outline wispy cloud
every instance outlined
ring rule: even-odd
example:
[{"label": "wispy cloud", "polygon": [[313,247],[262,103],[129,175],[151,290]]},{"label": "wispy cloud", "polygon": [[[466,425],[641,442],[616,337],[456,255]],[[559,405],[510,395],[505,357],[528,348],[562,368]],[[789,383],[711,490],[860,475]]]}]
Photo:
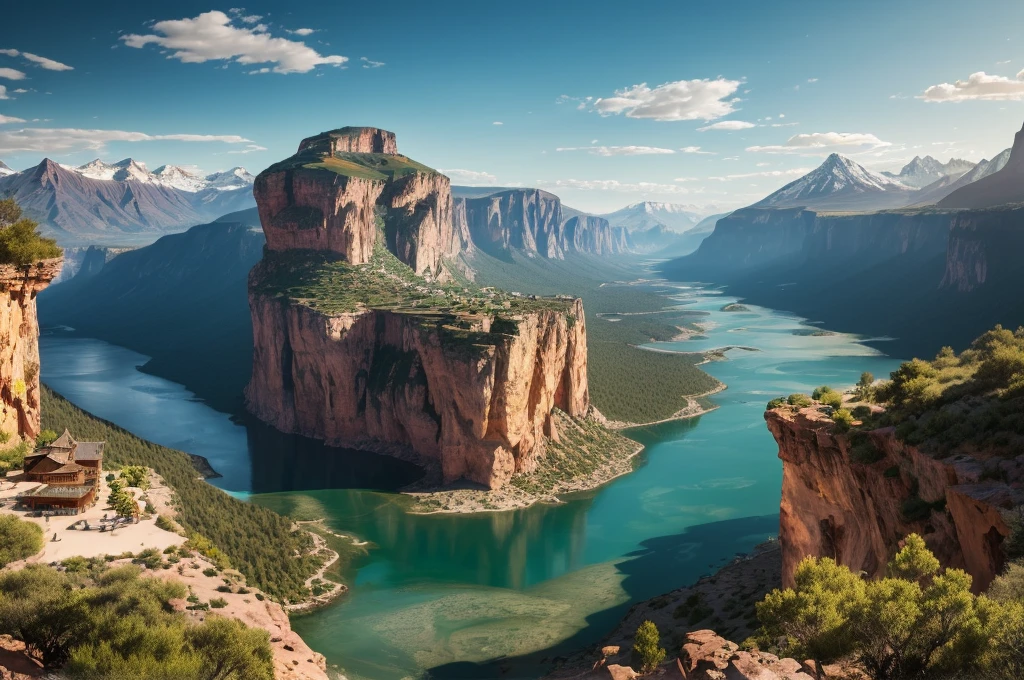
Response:
[{"label": "wispy cloud", "polygon": [[943,83],[928,87],[919,98],[927,102],[937,103],[946,102],[960,102],[974,100],[986,100],[1003,101],[1024,99],[1024,69],[1013,78],[978,72],[972,74],[965,80],[957,80],[953,83]]},{"label": "wispy cloud", "polygon": [[782,154],[791,153],[809,155],[820,155],[842,150],[873,150],[892,145],[871,134],[867,133],[849,133],[827,132],[825,133],[805,133],[792,136],[783,145],[755,146],[747,147],[747,152],[757,152]]},{"label": "wispy cloud", "polygon": [[294,30],[286,30],[288,33],[305,37],[311,35],[317,31],[315,29],[307,28],[301,28]]},{"label": "wispy cloud", "polygon": [[40,56],[32,53],[22,52],[16,49],[0,49],[0,54],[12,57],[16,57],[20,56],[26,60],[46,70],[61,71],[73,70],[73,67],[55,60]]},{"label": "wispy cloud", "polygon": [[6,86],[0,85],[0,100],[8,100],[11,98],[10,97],[7,93],[7,91]]},{"label": "wispy cloud", "polygon": [[732,97],[742,82],[723,78],[712,79],[681,80],[666,83],[653,88],[643,83],[615,91],[614,96],[593,100],[593,108],[603,116],[623,114],[627,117],[662,121],[713,120],[734,113],[737,99]]},{"label": "wispy cloud", "polygon": [[375,68],[379,68],[385,66],[385,62],[372,60],[364,56],[360,58],[363,68],[370,69]]},{"label": "wispy cloud", "polygon": [[592,180],[562,179],[553,181],[538,181],[541,185],[554,188],[573,189],[589,191],[605,191],[639,193],[691,194],[687,188],[672,184],[667,184],[648,182],[621,182],[617,180]]},{"label": "wispy cloud", "polygon": [[482,186],[493,185],[497,183],[497,177],[490,173],[482,171],[476,171],[456,168],[454,169],[440,169],[441,172],[449,177],[452,182],[465,185],[480,185]]},{"label": "wispy cloud", "polygon": [[700,146],[687,146],[679,149],[680,152],[688,154],[716,155],[716,152],[703,150]]},{"label": "wispy cloud", "polygon": [[813,170],[813,168],[796,168],[792,169],[731,174],[720,176],[710,176],[705,179],[716,181],[724,182],[747,179],[764,178],[775,178],[795,176],[802,176]]},{"label": "wispy cloud", "polygon": [[501,121],[495,121],[491,124],[495,126],[501,126],[505,124]]},{"label": "wispy cloud", "polygon": [[251,140],[235,135],[166,134],[154,135],[133,131],[63,128],[25,128],[17,130],[0,131],[0,153],[27,152],[55,153],[83,150],[102,150],[108,142],[174,141],[194,143],[213,142],[233,144],[246,143],[251,144]]},{"label": "wispy cloud", "polygon": [[21,80],[26,77],[25,73],[12,68],[8,68],[0,68],[0,78],[11,80]]},{"label": "wispy cloud", "polygon": [[594,155],[605,156],[654,155],[665,154],[672,154],[676,152],[671,149],[647,146],[586,146],[584,147],[559,147],[555,151],[563,152],[586,151]]},{"label": "wispy cloud", "polygon": [[230,150],[225,153],[232,154],[250,154],[248,153],[267,151],[267,148],[256,144],[247,144],[245,148],[237,150]]},{"label": "wispy cloud", "polygon": [[172,51],[168,57],[186,63],[204,63],[208,61],[232,61],[245,65],[265,63],[275,64],[268,71],[284,74],[308,72],[319,65],[341,66],[348,61],[347,57],[336,55],[323,56],[302,42],[270,36],[265,25],[235,26],[228,15],[219,11],[210,11],[193,18],[159,21],[152,25],[153,33],[144,35],[134,34],[123,35],[119,38],[129,47],[140,48],[153,44]]},{"label": "wispy cloud", "polygon": [[22,123],[26,121],[24,119],[0,114],[0,124]]},{"label": "wispy cloud", "polygon": [[705,126],[696,129],[702,132],[715,130],[730,131],[737,131],[756,127],[756,123],[738,120],[729,120],[725,121],[721,121]]}]

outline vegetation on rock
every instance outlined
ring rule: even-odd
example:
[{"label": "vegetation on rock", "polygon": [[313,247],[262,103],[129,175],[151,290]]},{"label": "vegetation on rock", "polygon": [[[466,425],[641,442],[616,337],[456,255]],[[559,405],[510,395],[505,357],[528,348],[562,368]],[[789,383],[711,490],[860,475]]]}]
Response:
[{"label": "vegetation on rock", "polygon": [[293,529],[289,519],[260,506],[239,501],[202,480],[187,454],[140,439],[125,430],[82,411],[59,395],[44,387],[42,392],[44,426],[55,430],[67,427],[83,440],[106,441],[105,461],[112,466],[138,465],[153,469],[174,490],[177,515],[175,519],[185,530],[195,548],[207,556],[222,554],[245,576],[249,583],[278,598],[291,601],[300,600],[309,594],[304,582],[319,566],[321,558],[311,555],[312,541],[307,533]]},{"label": "vegetation on rock", "polygon": [[650,621],[645,621],[638,628],[634,638],[633,653],[633,664],[639,666],[642,672],[648,672],[656,669],[666,656],[666,650],[660,646],[660,634],[655,624]]},{"label": "vegetation on rock", "polygon": [[942,570],[919,536],[911,534],[889,565],[889,576],[871,582],[829,558],[805,558],[796,571],[794,588],[772,591],[756,608],[763,628],[751,642],[765,649],[776,649],[785,655],[828,662],[853,657],[877,680],[898,680],[921,677],[969,677],[1001,679],[1019,678],[1024,664],[1024,600],[1020,599],[1023,568],[998,578],[992,587],[992,597],[971,593],[971,576],[959,568]]},{"label": "vegetation on rock", "polygon": [[0,200],[0,264],[27,265],[46,259],[61,257],[63,252],[56,244],[55,240],[42,237],[38,234],[36,222],[22,216],[22,211],[13,198]]},{"label": "vegetation on rock", "polygon": [[0,574],[0,632],[26,643],[26,649],[48,669],[61,668],[61,678],[175,678],[185,680],[272,680],[273,670],[269,635],[265,630],[247,628],[241,621],[212,616],[197,624],[190,624],[184,614],[171,611],[169,600],[184,598],[188,592],[180,582],[140,577],[140,569],[132,565],[110,568],[85,561],[68,564],[63,572],[45,565],[31,565],[22,570]]}]

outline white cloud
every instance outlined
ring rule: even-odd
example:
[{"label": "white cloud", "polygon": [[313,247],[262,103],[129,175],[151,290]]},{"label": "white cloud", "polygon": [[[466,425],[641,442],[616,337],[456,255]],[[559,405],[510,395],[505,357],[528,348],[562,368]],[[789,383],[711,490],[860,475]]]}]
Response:
[{"label": "white cloud", "polygon": [[51,59],[27,52],[21,52],[16,49],[0,49],[0,54],[12,57],[22,56],[26,60],[35,64],[46,70],[61,71],[73,70],[73,67]]},{"label": "white cloud", "polygon": [[702,132],[706,131],[715,130],[735,131],[753,128],[757,126],[753,123],[739,120],[728,120],[726,121],[720,121],[697,129]]},{"label": "white cloud", "polygon": [[210,11],[191,19],[167,20],[153,23],[154,34],[141,35],[135,34],[123,35],[119,38],[129,47],[142,48],[151,43],[173,51],[169,56],[184,63],[202,63],[213,60],[231,60],[244,65],[267,63],[275,64],[271,70],[276,73],[305,73],[320,65],[340,66],[349,61],[347,57],[336,55],[324,56],[301,42],[271,36],[262,24],[252,27],[240,27],[232,25],[229,15],[219,11]]},{"label": "white cloud", "polygon": [[574,189],[589,191],[604,191],[646,193],[664,193],[687,194],[692,193],[687,189],[677,185],[646,182],[626,183],[615,180],[588,180],[564,179],[552,182],[540,181],[542,185],[555,188]]},{"label": "white cloud", "polygon": [[363,64],[363,68],[369,69],[383,67],[385,64],[385,62],[371,60],[366,57],[361,57],[360,59]]},{"label": "white cloud", "polygon": [[305,37],[311,35],[316,32],[315,29],[307,28],[300,28],[295,30],[287,30],[287,32],[293,34]]},{"label": "white cloud", "polygon": [[723,182],[738,180],[756,178],[773,178],[794,176],[801,176],[811,172],[814,168],[793,168],[795,169],[783,170],[766,171],[747,173],[731,174],[723,176],[711,176],[706,179]]},{"label": "white cloud", "polygon": [[25,78],[25,73],[12,68],[0,68],[0,78],[11,80],[21,80]]},{"label": "white cloud", "polygon": [[607,156],[651,155],[672,154],[676,152],[671,149],[647,146],[589,146],[585,147],[560,147],[555,150],[560,152],[587,151],[593,155]]},{"label": "white cloud", "polygon": [[17,117],[7,116],[0,114],[0,124],[21,123],[26,122],[25,120]]},{"label": "white cloud", "polygon": [[2,85],[0,85],[0,100],[7,100],[11,98],[7,95],[6,87]]},{"label": "white cloud", "polygon": [[501,126],[505,124],[501,121],[495,121],[491,124],[495,126]]},{"label": "white cloud", "polygon": [[699,146],[687,146],[679,149],[680,152],[690,154],[700,154],[713,155],[717,152],[713,152],[704,150]]},{"label": "white cloud", "polygon": [[497,176],[487,172],[462,169],[442,169],[439,171],[448,176],[451,182],[466,185],[480,185],[484,186],[497,184]]},{"label": "white cloud", "polygon": [[1002,60],[1004,61],[1000,61],[996,62],[996,65],[1006,65],[1012,62],[1010,61],[1012,60]]},{"label": "white cloud", "polygon": [[1013,78],[977,72],[970,75],[967,80],[957,80],[953,83],[943,83],[928,87],[919,98],[927,102],[959,102],[973,100],[989,100],[1000,101],[1024,99],[1024,69]]},{"label": "white cloud", "polygon": [[248,153],[267,151],[267,148],[259,145],[250,143],[246,145],[245,149],[227,151],[226,153],[231,154],[250,154]]},{"label": "white cloud", "polygon": [[818,82],[819,79],[817,78],[811,78],[807,79],[808,84],[809,83],[814,83]]},{"label": "white cloud", "polygon": [[80,150],[101,150],[109,142],[168,141],[191,142],[251,143],[251,140],[235,135],[213,135],[179,134],[151,135],[145,133],[128,131],[67,128],[24,128],[18,130],[0,131],[0,153],[25,152],[40,152],[45,153],[68,152]]},{"label": "white cloud", "polygon": [[746,147],[748,152],[778,153],[793,153],[809,155],[817,155],[830,153],[838,150],[849,151],[850,149],[868,151],[890,146],[891,143],[883,141],[872,134],[864,133],[846,133],[829,132],[825,133],[805,133],[792,136],[783,145],[761,146]]},{"label": "white cloud", "polygon": [[652,89],[645,83],[618,90],[613,97],[595,99],[593,106],[603,116],[623,114],[632,118],[652,119],[658,121],[711,120],[731,114],[736,110],[734,105],[738,100],[732,97],[740,85],[740,81],[718,78],[714,80],[705,79],[683,80],[662,84]]},{"label": "white cloud", "polygon": [[23,88],[19,88],[12,91],[17,94],[22,94],[27,93],[30,91],[28,90]]}]

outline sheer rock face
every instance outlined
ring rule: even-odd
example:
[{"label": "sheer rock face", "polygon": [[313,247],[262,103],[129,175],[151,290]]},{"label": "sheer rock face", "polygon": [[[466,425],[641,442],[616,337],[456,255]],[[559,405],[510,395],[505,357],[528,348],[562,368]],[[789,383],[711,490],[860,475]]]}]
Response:
[{"label": "sheer rock face", "polygon": [[[492,313],[450,312],[444,309],[415,313],[372,308],[372,304],[359,304],[350,312],[329,315],[266,290],[261,284],[274,274],[275,259],[267,256],[249,274],[249,297],[254,336],[253,374],[245,395],[249,411],[279,429],[325,440],[329,444],[416,455],[437,461],[446,482],[462,478],[494,488],[504,485],[514,473],[533,471],[544,452],[546,439],[557,436],[552,411],[556,407],[575,417],[584,417],[589,409],[585,325],[581,300],[570,301],[513,315],[502,314],[501,332],[491,332]],[[448,178],[397,154],[393,134],[370,128],[344,128],[304,140],[297,155],[268,169],[256,179],[255,193],[269,251],[333,251],[355,266],[369,263],[377,237],[390,252],[425,278],[443,278],[459,253],[470,248],[470,229],[465,202],[453,207]],[[515,211],[522,220],[540,218],[541,233],[560,225],[559,205],[539,195],[494,214],[499,224]],[[466,332],[451,333],[451,325],[462,327]]]},{"label": "sheer rock face", "polygon": [[[589,406],[586,371],[586,342],[582,302],[573,302],[571,316],[550,310],[516,317],[517,335],[492,335],[494,344],[484,345],[453,342],[437,327],[414,315],[375,310],[330,316],[287,301],[254,293],[250,286],[255,346],[253,379],[246,391],[247,406],[256,416],[281,430],[319,438],[333,445],[374,449],[384,444],[410,449],[422,457],[438,460],[446,482],[464,478],[494,488],[503,486],[515,472],[531,472],[544,452],[545,438],[555,434],[551,410],[556,407],[577,418],[585,415]],[[491,319],[481,315],[478,330],[489,331]],[[263,276],[258,264],[250,280]]]},{"label": "sheer rock face", "polygon": [[606,219],[587,215],[576,215],[567,220],[563,226],[563,250],[567,252],[577,252],[604,256],[622,254],[630,252],[628,241],[628,232],[622,227],[612,228]]},{"label": "sheer rock face", "polygon": [[62,258],[56,258],[28,266],[0,265],[0,431],[10,435],[13,442],[17,438],[34,439],[40,430],[40,390],[39,375],[40,361],[38,345],[39,328],[36,311],[36,297],[60,272]]},{"label": "sheer rock face", "polygon": [[372,128],[345,128],[304,139],[296,156],[261,173],[256,179],[254,193],[269,250],[280,251],[297,249],[333,251],[354,265],[369,262],[379,232],[378,217],[383,222],[387,248],[420,275],[430,278],[445,278],[445,260],[453,259],[470,246],[465,234],[453,228],[450,182],[447,177],[422,166],[404,174],[387,175],[389,166],[383,162],[384,173],[369,171],[352,163],[333,169],[312,166],[336,153],[394,156],[393,164],[405,164],[409,159],[398,155],[394,133]]},{"label": "sheer rock face", "polygon": [[[862,464],[851,457],[852,446],[848,436],[835,432],[831,419],[812,406],[794,413],[785,407],[765,412],[766,421],[779,446],[779,456],[783,462],[783,481],[779,539],[783,550],[783,585],[792,587],[795,569],[804,556],[829,557],[872,578],[882,576],[900,541],[909,533],[920,533],[944,566],[964,568],[973,576],[975,591],[984,590],[1005,564],[1001,544],[1010,531],[1002,513],[1024,501],[1024,495],[1014,483],[1024,476],[1024,465],[1012,459],[999,466],[1007,472],[1008,481],[980,481],[983,466],[979,460],[962,455],[940,460],[898,440],[892,427],[867,432],[876,462]],[[922,510],[921,501],[932,505]],[[918,513],[907,512],[917,506]]]},{"label": "sheer rock face", "polygon": [[480,198],[465,199],[465,214],[473,242],[484,251],[498,253],[515,249],[549,258],[564,259],[561,203],[558,197],[545,191],[531,189],[506,191]]}]

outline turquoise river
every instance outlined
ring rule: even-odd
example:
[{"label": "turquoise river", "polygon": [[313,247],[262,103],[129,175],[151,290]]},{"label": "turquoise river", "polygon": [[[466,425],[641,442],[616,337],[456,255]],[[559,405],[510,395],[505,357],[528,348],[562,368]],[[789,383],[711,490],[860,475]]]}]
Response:
[{"label": "turquoise river", "polygon": [[850,386],[866,370],[884,377],[898,362],[845,334],[826,334],[801,319],[764,308],[725,312],[720,308],[736,300],[714,290],[679,285],[673,297],[693,310],[705,312],[706,334],[682,342],[657,344],[657,350],[695,352],[727,347],[726,358],[703,367],[729,387],[711,398],[719,408],[698,418],[632,430],[628,434],[647,445],[639,469],[595,491],[580,494],[559,505],[541,505],[524,510],[470,515],[412,515],[394,489],[416,477],[416,469],[383,456],[328,448],[214,411],[179,385],[136,370],[147,358],[111,344],[52,331],[41,338],[43,381],[81,407],[152,441],[207,457],[223,477],[211,481],[230,493],[284,512],[326,517],[330,528],[367,542],[367,551],[345,575],[352,590],[331,605],[293,620],[294,629],[350,679],[537,677],[554,657],[601,639],[633,603],[690,583],[777,532],[781,475],[777,449],[763,422],[764,404],[774,396],[810,390],[819,385]]}]

